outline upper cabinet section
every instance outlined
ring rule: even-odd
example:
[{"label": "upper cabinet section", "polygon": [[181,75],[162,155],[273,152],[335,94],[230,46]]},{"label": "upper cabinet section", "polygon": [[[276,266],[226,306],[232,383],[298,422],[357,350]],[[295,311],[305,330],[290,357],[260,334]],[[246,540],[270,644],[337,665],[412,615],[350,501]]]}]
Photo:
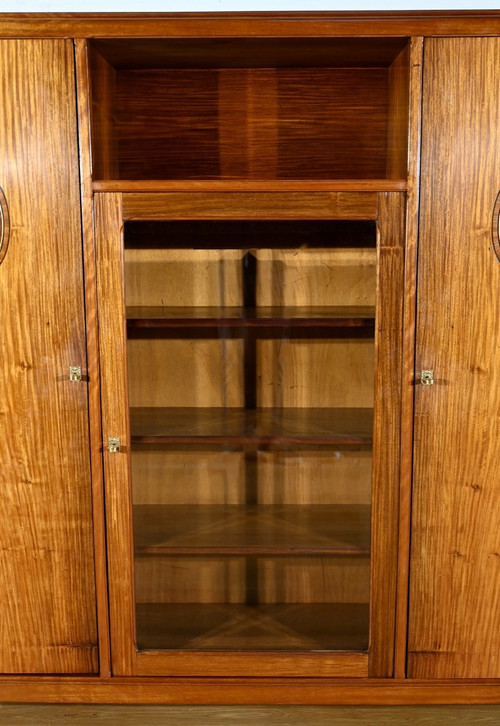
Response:
[{"label": "upper cabinet section", "polygon": [[89,42],[89,66],[91,79],[93,163],[94,180],[244,180],[249,181],[406,180],[409,81],[408,38],[246,38],[96,39]]}]

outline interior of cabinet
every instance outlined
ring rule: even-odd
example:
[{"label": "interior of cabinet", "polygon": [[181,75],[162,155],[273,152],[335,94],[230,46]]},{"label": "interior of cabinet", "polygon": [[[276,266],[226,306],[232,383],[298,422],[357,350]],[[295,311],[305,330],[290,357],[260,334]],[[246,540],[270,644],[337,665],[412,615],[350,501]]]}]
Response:
[{"label": "interior of cabinet", "polygon": [[406,178],[408,115],[408,38],[258,38],[91,39],[89,46],[92,106],[93,170],[95,180],[375,180]]},{"label": "interior of cabinet", "polygon": [[371,221],[310,221],[305,222],[251,221],[199,221],[125,222],[124,252],[134,525],[136,621],[138,649],[316,651],[367,651],[370,583],[370,523],[376,263],[376,224]]}]

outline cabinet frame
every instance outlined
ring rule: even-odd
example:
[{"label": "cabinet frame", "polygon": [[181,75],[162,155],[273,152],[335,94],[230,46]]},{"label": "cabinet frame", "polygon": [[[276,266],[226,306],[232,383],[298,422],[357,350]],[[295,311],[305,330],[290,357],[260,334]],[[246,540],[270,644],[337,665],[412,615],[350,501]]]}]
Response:
[{"label": "cabinet frame", "polygon": [[[112,663],[114,675],[222,676],[228,672],[243,676],[252,674],[289,676],[314,674],[323,677],[389,677],[393,676],[399,505],[400,423],[405,218],[406,195],[397,192],[317,193],[281,193],[178,193],[136,194],[103,193],[95,195],[97,277],[103,418],[103,442],[110,436],[120,437],[122,446],[120,455],[110,455],[103,444],[106,498]],[[123,266],[122,224],[129,220],[177,219],[247,219],[251,217],[265,219],[369,219],[378,221],[377,244],[377,298],[378,320],[375,333],[375,388],[372,477],[372,547],[369,654],[261,653],[136,651],[135,642],[135,620],[132,518],[126,353],[125,306],[122,272]]]}]

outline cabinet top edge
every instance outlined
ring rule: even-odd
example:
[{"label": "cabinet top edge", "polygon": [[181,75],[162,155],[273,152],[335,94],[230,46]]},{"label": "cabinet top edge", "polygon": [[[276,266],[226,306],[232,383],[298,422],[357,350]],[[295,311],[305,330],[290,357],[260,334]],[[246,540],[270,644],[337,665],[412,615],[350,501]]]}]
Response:
[{"label": "cabinet top edge", "polygon": [[0,13],[0,38],[30,38],[155,37],[173,37],[304,36],[391,36],[500,35],[500,10],[450,11],[291,12],[152,13]]}]

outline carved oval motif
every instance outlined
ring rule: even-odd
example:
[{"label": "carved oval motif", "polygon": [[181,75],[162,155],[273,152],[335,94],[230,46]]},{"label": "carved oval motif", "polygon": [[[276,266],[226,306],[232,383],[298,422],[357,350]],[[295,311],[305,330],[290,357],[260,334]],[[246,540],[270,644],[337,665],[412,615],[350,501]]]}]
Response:
[{"label": "carved oval motif", "polygon": [[492,227],[492,246],[496,256],[500,263],[500,191],[496,198],[493,210]]},{"label": "carved oval motif", "polygon": [[0,188],[0,263],[2,263],[7,251],[10,235],[10,221],[8,205],[5,195],[1,187]]}]

